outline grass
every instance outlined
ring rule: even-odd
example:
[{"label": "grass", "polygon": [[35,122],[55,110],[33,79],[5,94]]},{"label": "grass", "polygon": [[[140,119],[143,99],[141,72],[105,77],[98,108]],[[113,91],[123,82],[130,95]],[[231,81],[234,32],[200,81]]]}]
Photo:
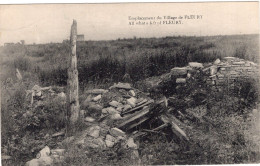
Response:
[{"label": "grass", "polygon": [[[129,74],[133,83],[146,78],[163,74],[176,66],[185,66],[190,61],[205,62],[211,62],[217,58],[228,56],[235,56],[253,61],[258,63],[259,48],[258,35],[235,35],[233,36],[189,37],[141,38],[124,39],[109,41],[88,41],[78,43],[77,50],[80,87],[80,95],[84,97],[84,90],[96,87],[106,88],[115,82],[121,81],[125,73]],[[40,123],[34,119],[25,122],[15,117],[27,111],[24,90],[30,89],[36,84],[43,86],[57,85],[66,86],[68,57],[69,47],[68,43],[54,43],[48,44],[25,46],[18,45],[10,47],[0,47],[1,67],[1,124],[2,144],[6,145],[14,134],[17,139],[15,144],[20,153],[8,153],[16,157],[16,161],[21,163],[28,160],[28,156],[33,157],[38,149],[33,152],[29,151],[34,147],[40,148],[41,141],[34,142],[40,133],[30,136],[30,129],[20,128],[27,123],[39,125],[39,131],[46,131],[64,127],[64,119],[58,118],[66,108],[56,100],[48,102],[43,109],[48,113],[41,117]],[[189,149],[181,146],[176,142],[171,141],[167,138],[156,135],[150,136],[148,140],[139,140],[141,145],[139,151],[141,159],[141,164],[147,165],[152,164],[202,164],[235,163],[246,163],[259,162],[259,145],[256,141],[260,136],[251,129],[255,122],[251,122],[253,118],[252,111],[253,105],[241,102],[241,98],[250,98],[252,104],[256,95],[249,92],[244,96],[246,90],[254,87],[245,83],[239,95],[225,97],[221,94],[211,94],[218,99],[212,99],[213,103],[207,104],[206,112],[216,126],[210,127],[206,124],[196,126],[190,135],[194,140]],[[64,165],[100,164],[105,163],[109,165],[127,165],[136,164],[137,161],[127,158],[130,154],[118,147],[101,153],[91,150],[68,146],[70,154],[76,154],[68,156]],[[19,69],[23,77],[21,82],[16,79],[15,68]],[[25,145],[21,145],[22,138],[29,138]],[[194,105],[194,111],[199,110]],[[49,125],[44,122],[49,121]]]}]

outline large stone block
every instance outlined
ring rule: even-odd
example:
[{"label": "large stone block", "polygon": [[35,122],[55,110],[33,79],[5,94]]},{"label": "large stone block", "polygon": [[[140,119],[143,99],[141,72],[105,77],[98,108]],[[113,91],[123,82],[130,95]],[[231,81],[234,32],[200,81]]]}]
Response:
[{"label": "large stone block", "polygon": [[189,66],[193,68],[197,68],[198,69],[203,68],[203,64],[202,63],[194,62],[189,62]]},{"label": "large stone block", "polygon": [[171,69],[171,74],[176,76],[185,75],[187,74],[188,68],[186,67],[176,67]]}]

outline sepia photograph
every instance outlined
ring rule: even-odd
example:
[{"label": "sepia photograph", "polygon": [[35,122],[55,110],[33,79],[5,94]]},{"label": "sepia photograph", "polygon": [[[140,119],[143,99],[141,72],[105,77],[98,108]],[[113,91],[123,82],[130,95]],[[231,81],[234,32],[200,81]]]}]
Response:
[{"label": "sepia photograph", "polygon": [[0,76],[1,146],[1,166],[83,166],[106,165],[110,166],[149,165],[201,165],[224,164],[260,164],[260,136],[259,65],[260,61],[259,42],[259,1],[239,2],[205,2],[127,3],[27,4],[0,4]]}]

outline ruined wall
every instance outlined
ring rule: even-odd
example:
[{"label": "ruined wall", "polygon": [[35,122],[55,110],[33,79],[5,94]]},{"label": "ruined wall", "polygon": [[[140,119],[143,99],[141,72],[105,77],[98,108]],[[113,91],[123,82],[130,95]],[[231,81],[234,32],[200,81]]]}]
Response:
[{"label": "ruined wall", "polygon": [[176,67],[172,69],[171,70],[171,75],[173,75],[177,77],[176,82],[178,84],[183,84],[197,72],[198,72],[202,71],[205,76],[207,76],[207,80],[206,81],[209,85],[214,86],[218,88],[226,86],[225,87],[231,90],[234,89],[234,83],[238,80],[246,80],[250,78],[258,78],[259,76],[259,66],[253,62],[238,58],[234,57],[224,57],[222,61],[218,59],[213,63],[205,64],[194,62],[190,62],[188,66],[184,67]]},{"label": "ruined wall", "polygon": [[253,62],[233,57],[224,57],[222,61],[218,60],[215,61],[213,65],[209,67],[210,75],[207,81],[207,82],[212,85],[219,86],[228,85],[230,89],[234,89],[234,82],[239,79],[245,80],[251,77],[252,78],[257,78],[259,75],[259,66]]}]

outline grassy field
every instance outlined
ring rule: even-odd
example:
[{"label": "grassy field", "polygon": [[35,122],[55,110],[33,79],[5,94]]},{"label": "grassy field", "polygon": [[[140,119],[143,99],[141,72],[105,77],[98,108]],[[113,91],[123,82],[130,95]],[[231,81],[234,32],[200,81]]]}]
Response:
[{"label": "grassy field", "polygon": [[[226,56],[235,56],[259,63],[259,35],[234,35],[229,36],[189,37],[180,36],[159,38],[144,38],[122,39],[107,41],[87,41],[77,43],[77,50],[80,91],[81,96],[85,89],[90,89],[95,87],[106,88],[115,82],[122,81],[123,77],[127,72],[130,76],[133,84],[148,77],[157,76],[169,71],[176,66],[184,66],[193,61],[202,62],[202,63],[211,62],[218,58],[222,58]],[[256,98],[251,104],[246,104],[240,101],[240,96],[225,96],[221,94],[213,94],[216,95],[210,108],[201,108],[207,110],[211,119],[216,125],[211,128],[201,125],[196,126],[197,129],[190,133],[191,137],[194,138],[194,143],[189,150],[175,147],[170,148],[167,140],[156,135],[150,137],[148,141],[144,139],[140,152],[143,157],[141,164],[200,164],[243,163],[260,162],[259,140],[260,136],[256,133],[260,121],[254,120],[255,115],[251,112],[259,102]],[[25,90],[30,89],[36,84],[43,86],[66,86],[69,51],[69,43],[54,43],[34,45],[17,45],[0,48],[1,72],[1,123],[2,145],[7,144],[10,139],[14,137],[21,141],[24,138],[29,138],[31,131],[25,129],[24,125],[31,123],[35,123],[35,120],[25,121],[14,119],[21,112],[26,111],[27,107],[25,99]],[[34,156],[36,150],[32,152],[32,148],[37,146],[40,142],[30,141],[31,138],[24,144],[17,143],[14,147],[9,147],[9,154],[16,158],[16,161],[21,163]],[[51,121],[51,125],[47,126],[41,126],[40,130],[48,130],[64,127],[64,122],[62,119],[58,122],[52,117],[59,116],[58,112],[65,111],[65,106],[56,101],[49,101],[49,104],[44,108],[50,112]],[[77,160],[79,165],[85,161],[94,162],[89,157],[100,157],[100,154],[96,153],[80,158],[76,158],[83,152],[79,150],[71,149],[71,153],[77,152],[76,157],[66,161],[65,165],[70,165]],[[119,161],[100,160],[101,163],[107,163],[108,165],[125,164]],[[19,69],[23,77],[22,81],[17,80],[15,72],[16,67]],[[153,156],[153,158],[146,158],[148,154]],[[193,111],[198,111],[199,107],[195,107]],[[127,154],[122,155],[127,159]],[[131,160],[126,163],[131,165]],[[121,156],[113,156],[117,158]]]}]

